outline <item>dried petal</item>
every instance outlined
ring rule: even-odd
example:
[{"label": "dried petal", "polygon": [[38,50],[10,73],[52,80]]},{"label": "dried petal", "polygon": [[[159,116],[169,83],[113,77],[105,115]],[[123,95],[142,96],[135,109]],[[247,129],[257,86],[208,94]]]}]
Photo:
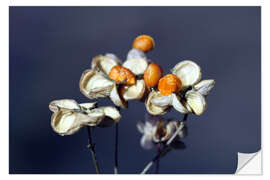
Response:
[{"label": "dried petal", "polygon": [[89,70],[85,70],[82,75],[80,81],[80,90],[82,93],[83,94],[90,99],[98,98],[101,97],[105,97],[109,96],[111,91],[114,84],[114,82],[106,78],[100,73],[94,70],[88,69]]},{"label": "dried petal", "polygon": [[130,50],[127,56],[127,60],[123,63],[123,66],[127,68],[132,71],[135,75],[139,75],[144,74],[144,72],[146,69],[148,65],[148,62],[144,53],[139,50],[133,49],[131,50]]},{"label": "dried petal", "polygon": [[171,70],[173,74],[174,74],[180,79],[182,83],[182,87],[185,88],[193,85],[200,81],[201,77],[201,68],[194,62],[189,60],[185,60],[175,65],[175,67]]},{"label": "dried petal", "polygon": [[100,71],[107,75],[108,75],[112,67],[116,66],[117,65],[121,64],[121,61],[113,54],[106,54],[105,56],[101,55],[97,56],[92,59],[91,67],[93,70]]},{"label": "dried petal", "polygon": [[76,109],[80,109],[80,107],[75,100],[69,99],[62,99],[60,100],[56,100],[52,101],[49,105],[49,109],[54,112],[58,111],[60,109],[69,109],[71,110]]},{"label": "dried petal", "polygon": [[180,97],[175,94],[172,94],[172,102],[171,104],[174,108],[175,109],[181,113],[185,114],[190,112],[188,110],[185,106],[184,106],[180,100]]},{"label": "dried petal", "polygon": [[141,146],[145,149],[151,149],[154,145],[152,141],[152,136],[147,135],[143,135],[140,142]]},{"label": "dried petal", "polygon": [[187,100],[187,103],[191,108],[196,115],[200,115],[205,111],[207,106],[204,96],[198,92],[191,90],[187,92],[185,96]]},{"label": "dried petal", "polygon": [[123,86],[121,90],[122,97],[127,101],[130,100],[141,99],[144,94],[145,90],[145,84],[144,80],[137,80],[135,85],[127,86]]},{"label": "dried petal", "polygon": [[161,115],[166,113],[167,112],[168,106],[159,106],[152,104],[152,99],[154,99],[158,97],[161,97],[162,96],[159,92],[155,91],[151,91],[149,94],[147,99],[145,103],[146,108],[149,113],[153,115]]},{"label": "dried petal", "polygon": [[204,80],[200,82],[194,86],[194,89],[198,92],[205,96],[206,96],[210,93],[213,88],[215,84],[215,81],[213,80]]},{"label": "dried petal", "polygon": [[112,89],[110,94],[110,98],[116,106],[123,107],[121,108],[126,108],[128,107],[128,103],[119,95],[118,89],[116,85],[115,83]]}]

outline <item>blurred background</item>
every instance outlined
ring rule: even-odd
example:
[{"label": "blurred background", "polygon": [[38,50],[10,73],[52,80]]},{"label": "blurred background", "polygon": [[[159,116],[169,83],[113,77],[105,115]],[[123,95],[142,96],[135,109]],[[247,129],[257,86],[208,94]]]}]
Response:
[{"label": "blurred background", "polygon": [[[81,103],[91,101],[79,92],[79,80],[82,72],[90,66],[91,59],[98,54],[114,53],[124,61],[135,37],[141,34],[150,34],[155,40],[155,49],[147,54],[149,58],[162,66],[165,74],[177,63],[182,60],[189,59],[194,61],[202,67],[202,79],[216,79],[215,88],[207,98],[208,108],[202,116],[189,115],[187,123],[188,129],[188,136],[182,140],[187,145],[185,149],[172,151],[160,160],[160,173],[234,173],[237,166],[237,152],[250,153],[258,151],[261,147],[261,7],[10,7],[9,12],[9,110],[9,173],[31,174],[78,173],[95,173],[95,169],[92,163],[90,152],[87,148],[87,131],[85,127],[74,135],[62,137],[52,131],[50,124],[50,118],[52,114],[48,108],[49,102],[56,99],[69,98]],[[136,128],[136,122],[144,119],[146,110],[144,104],[136,101],[131,101],[128,110],[122,110],[122,118],[119,125],[119,172],[124,174],[139,173],[156,153],[157,149],[145,150],[140,147],[140,141],[141,135]],[[93,134],[96,145],[97,157],[103,173],[113,173],[114,157],[114,127],[104,129],[96,128]],[[180,120],[184,117],[173,109],[163,117]],[[107,99],[98,99],[99,105],[114,105]],[[154,173],[153,167],[149,172]]]}]

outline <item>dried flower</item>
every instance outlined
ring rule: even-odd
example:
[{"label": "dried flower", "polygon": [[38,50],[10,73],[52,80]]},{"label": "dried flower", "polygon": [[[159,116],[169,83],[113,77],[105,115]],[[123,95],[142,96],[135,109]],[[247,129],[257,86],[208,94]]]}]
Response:
[{"label": "dried flower", "polygon": [[145,149],[150,149],[155,145],[153,144],[161,142],[163,143],[167,142],[173,135],[176,131],[178,127],[182,126],[182,128],[179,132],[175,140],[182,138],[186,135],[184,122],[175,121],[165,120],[160,116],[154,116],[147,114],[146,113],[146,117],[145,121],[140,121],[136,124],[138,129],[143,135],[140,142],[142,147]]},{"label": "dried flower", "polygon": [[[168,111],[170,106],[174,107],[178,111],[184,114],[189,113],[193,113],[197,115],[201,115],[205,111],[207,106],[205,98],[210,92],[213,89],[215,82],[214,80],[204,80],[200,82],[201,76],[201,68],[194,62],[187,60],[179,63],[172,69],[172,73],[179,78],[182,84],[182,90],[177,93],[177,89],[173,94],[166,93],[166,91],[162,93],[163,89],[159,87],[159,91],[154,90],[150,93],[146,102],[146,107],[149,113],[154,115],[163,114]],[[164,85],[165,90],[167,86]]]},{"label": "dried flower", "polygon": [[80,84],[80,89],[83,94],[90,99],[102,97],[109,97],[114,103],[116,105],[123,108],[127,108],[127,101],[130,100],[141,99],[145,92],[145,83],[142,77],[148,65],[147,59],[144,53],[137,49],[131,49],[127,56],[127,60],[122,64],[118,57],[113,54],[100,55],[93,58],[91,68],[84,71],[81,77]]},{"label": "dried flower", "polygon": [[109,106],[104,107],[96,108],[96,102],[92,103],[86,103],[78,104],[75,100],[69,99],[62,99],[60,100],[56,100],[52,101],[49,105],[49,109],[53,112],[51,119],[51,126],[55,132],[61,135],[69,135],[73,134],[83,127],[86,126],[97,126],[104,127],[113,125],[114,123],[118,123],[121,117],[120,113],[116,108]]}]

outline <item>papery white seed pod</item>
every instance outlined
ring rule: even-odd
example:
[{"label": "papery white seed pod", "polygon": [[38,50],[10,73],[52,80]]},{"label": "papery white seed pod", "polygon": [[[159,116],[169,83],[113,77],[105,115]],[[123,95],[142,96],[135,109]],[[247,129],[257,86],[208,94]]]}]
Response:
[{"label": "papery white seed pod", "polygon": [[147,58],[144,52],[138,49],[134,48],[130,50],[129,51],[127,55],[127,60],[130,59],[139,59],[144,58],[142,59],[147,59]]},{"label": "papery white seed pod", "polygon": [[206,96],[210,93],[213,88],[215,84],[215,81],[213,80],[204,80],[198,83],[199,84],[194,85],[194,89],[198,92],[205,96]]},{"label": "papery white seed pod", "polygon": [[112,89],[110,94],[110,98],[116,106],[124,108],[127,108],[128,106],[127,100],[126,102],[120,95],[118,91],[118,89],[115,83]]},{"label": "papery white seed pod", "polygon": [[97,103],[98,102],[93,102],[91,103],[80,103],[79,106],[84,109],[88,110],[92,108],[96,107]]},{"label": "papery white seed pod", "polygon": [[187,103],[191,108],[196,115],[200,115],[205,111],[207,106],[206,101],[204,96],[198,92],[191,90],[187,92],[185,96],[186,97]]},{"label": "papery white seed pod", "polygon": [[129,100],[133,100],[137,99],[137,100],[141,99],[144,94],[146,88],[144,80],[138,80],[137,79],[136,84],[129,86],[127,85],[122,87],[121,92],[121,94],[124,99],[124,100],[128,101]]},{"label": "papery white seed pod", "polygon": [[135,75],[139,75],[144,74],[144,72],[146,69],[148,65],[148,62],[144,53],[141,51],[137,49],[134,49],[130,50],[127,56],[127,60],[123,63],[123,66],[127,68],[132,71]]},{"label": "papery white seed pod", "polygon": [[144,134],[146,135],[143,135],[140,141],[140,143],[143,148],[148,150],[149,149],[153,148],[154,146],[154,144],[152,140],[152,136],[148,134]]},{"label": "papery white seed pod", "polygon": [[107,97],[109,96],[114,85],[114,82],[104,77],[103,74],[98,72],[94,70],[88,69],[83,72],[80,81],[80,90],[82,93],[83,94],[90,99],[92,99],[102,97]]},{"label": "papery white seed pod", "polygon": [[172,105],[172,100],[173,98],[172,93],[171,95],[165,96],[161,95],[160,97],[153,98],[151,101],[151,103],[157,106],[164,107],[169,107],[167,106]]},{"label": "papery white seed pod", "polygon": [[80,107],[76,101],[72,99],[62,99],[60,100],[56,100],[52,101],[49,105],[49,109],[54,112],[58,111],[60,109],[67,109],[71,110],[76,109],[80,109]]},{"label": "papery white seed pod", "polygon": [[152,99],[163,96],[157,91],[154,90],[150,92],[147,99],[145,103],[146,108],[149,113],[153,115],[161,115],[166,113],[168,109],[168,106],[159,106],[152,104]]},{"label": "papery white seed pod", "polygon": [[[115,123],[118,123],[121,117],[119,111],[114,107],[107,106],[93,109],[88,109],[94,107],[95,103],[83,103],[79,105],[82,107],[77,108],[71,107],[70,104],[76,104],[78,103],[74,100],[62,99],[64,100],[58,100],[50,102],[49,108],[54,112],[51,118],[51,126],[55,132],[61,135],[70,135],[75,133],[81,128],[85,126],[95,126],[103,124],[102,127],[105,124],[110,126]],[[110,124],[108,124],[108,120],[110,120]]]},{"label": "papery white seed pod", "polygon": [[91,69],[102,72],[107,75],[108,75],[111,69],[115,66],[121,64],[121,61],[113,54],[106,54],[105,56],[101,55],[97,56],[92,59],[91,65]]},{"label": "papery white seed pod", "polygon": [[186,88],[195,84],[200,81],[201,77],[201,68],[194,62],[189,60],[185,60],[175,65],[173,69],[171,70],[173,74],[174,74],[180,79],[182,83],[182,87],[185,88]]},{"label": "papery white seed pod", "polygon": [[175,110],[179,111],[181,113],[185,114],[190,112],[186,107],[180,100],[180,97],[178,96],[174,93],[170,96],[172,96],[172,101],[171,105],[173,106]]}]

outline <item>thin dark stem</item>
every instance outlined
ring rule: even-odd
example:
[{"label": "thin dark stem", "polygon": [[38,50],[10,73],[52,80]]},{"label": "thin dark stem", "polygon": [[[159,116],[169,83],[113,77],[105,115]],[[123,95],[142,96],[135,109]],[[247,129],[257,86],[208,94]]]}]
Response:
[{"label": "thin dark stem", "polygon": [[92,157],[94,166],[95,166],[96,172],[98,174],[100,174],[100,170],[96,157],[95,149],[95,145],[93,144],[92,137],[92,129],[91,129],[92,127],[87,126],[88,136],[88,147],[91,152]]},{"label": "thin dark stem", "polygon": [[114,155],[115,159],[114,168],[114,173],[117,174],[118,174],[118,123],[116,123],[115,128],[115,151]]},{"label": "thin dark stem", "polygon": [[[178,128],[172,136],[167,142],[165,146],[164,145],[163,150],[159,151],[161,152],[155,156],[145,167],[141,173],[141,174],[145,174],[157,160],[159,160],[160,157],[163,152],[165,152],[170,145],[173,141],[177,135],[181,130],[183,127],[184,126],[179,126]],[[185,114],[183,118],[184,123],[186,121],[187,121],[188,114]]]},{"label": "thin dark stem", "polygon": [[[159,172],[159,167],[160,161],[159,157],[156,161],[156,166],[155,173],[158,174]],[[157,146],[157,154],[160,154],[161,152],[161,143],[158,143]]]}]

